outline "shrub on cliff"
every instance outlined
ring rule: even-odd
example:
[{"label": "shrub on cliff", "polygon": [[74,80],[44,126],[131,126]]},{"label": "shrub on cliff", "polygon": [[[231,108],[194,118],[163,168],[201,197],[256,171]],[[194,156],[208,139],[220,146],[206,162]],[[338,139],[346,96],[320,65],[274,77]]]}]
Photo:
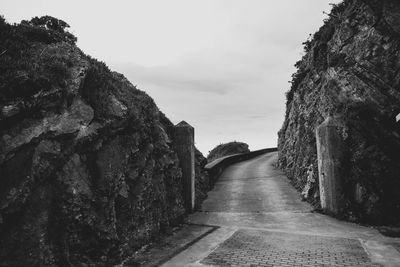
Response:
[{"label": "shrub on cliff", "polygon": [[70,26],[62,20],[47,15],[45,16],[32,18],[30,21],[23,20],[19,26],[22,33],[31,41],[37,41],[49,44],[50,43],[55,43],[64,41],[72,44],[76,43],[77,39],[74,35],[68,32],[67,30]]},{"label": "shrub on cliff", "polygon": [[[49,16],[45,16],[40,18],[36,17],[29,21],[22,21],[21,24],[11,25],[5,22],[3,17],[0,22],[0,99],[7,100],[7,99],[24,98],[30,97],[40,90],[49,90],[53,87],[66,87],[65,81],[69,73],[69,68],[75,64],[70,52],[73,48],[77,38],[65,30],[70,26],[63,21]],[[64,49],[58,49],[58,46],[64,46]]]},{"label": "shrub on cliff", "polygon": [[248,144],[240,142],[235,141],[227,143],[221,144],[212,149],[209,153],[207,157],[208,162],[210,162],[216,159],[233,154],[244,153],[250,152]]}]

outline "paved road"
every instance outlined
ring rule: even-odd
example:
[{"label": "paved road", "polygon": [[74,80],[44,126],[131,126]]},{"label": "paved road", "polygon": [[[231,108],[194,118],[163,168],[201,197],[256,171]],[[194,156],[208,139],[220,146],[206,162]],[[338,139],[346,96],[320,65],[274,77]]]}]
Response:
[{"label": "paved road", "polygon": [[274,161],[276,153],[270,153],[257,158],[236,164],[227,169],[221,176],[215,186],[214,190],[209,193],[207,198],[203,204],[202,210],[208,212],[247,212],[251,213],[264,212],[290,211],[295,212],[310,212],[312,207],[301,201],[297,192],[288,182],[284,175],[271,166]]},{"label": "paved road", "polygon": [[305,202],[301,201],[300,195],[290,184],[285,175],[274,167],[277,157],[277,152],[262,155],[254,159],[235,164],[225,170],[203,204],[201,212],[196,212],[189,217],[189,223],[218,226],[217,230],[202,239],[167,262],[162,266],[322,266],[400,266],[400,254],[391,243],[400,243],[400,239],[393,239],[382,236],[374,229],[336,220],[331,217],[312,212],[312,207]]}]

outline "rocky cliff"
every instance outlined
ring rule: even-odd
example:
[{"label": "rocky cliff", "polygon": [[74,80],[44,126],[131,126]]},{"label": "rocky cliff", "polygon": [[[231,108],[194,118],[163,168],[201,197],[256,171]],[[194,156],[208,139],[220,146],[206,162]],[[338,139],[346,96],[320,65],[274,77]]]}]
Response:
[{"label": "rocky cliff", "polygon": [[346,146],[345,159],[342,163],[344,171],[343,173],[345,205],[343,216],[348,219],[378,223],[400,223],[400,127],[395,118],[400,112],[400,2],[393,0],[346,0],[338,5],[334,5],[329,17],[321,28],[313,35],[312,39],[305,42],[305,54],[301,61],[296,63],[298,70],[293,76],[291,89],[287,94],[286,114],[284,123],[279,133],[279,165],[308,200],[317,205],[319,201],[315,130],[329,115],[336,117],[345,127],[342,133]]},{"label": "rocky cliff", "polygon": [[[82,53],[75,45],[76,38],[66,31],[67,23],[50,17],[41,17],[15,25],[9,25],[0,17],[0,266],[110,266],[118,262],[121,258],[147,243],[154,235],[180,220],[184,214],[181,183],[181,172],[177,155],[172,149],[171,133],[173,125],[158,109],[154,102],[146,93],[135,88],[123,75],[110,71],[106,65]],[[207,178],[198,161],[198,174],[202,176],[198,183],[202,185]],[[208,190],[205,185],[198,190]]]}]

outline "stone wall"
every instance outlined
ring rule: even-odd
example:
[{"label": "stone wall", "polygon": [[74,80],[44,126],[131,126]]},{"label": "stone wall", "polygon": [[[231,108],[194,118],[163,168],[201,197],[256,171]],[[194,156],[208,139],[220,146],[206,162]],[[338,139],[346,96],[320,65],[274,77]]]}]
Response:
[{"label": "stone wall", "polygon": [[287,95],[286,114],[284,123],[279,133],[279,164],[298,189],[303,190],[303,195],[318,207],[319,201],[317,151],[315,135],[316,128],[331,114],[340,119],[344,125],[342,135],[346,149],[344,158],[342,162],[345,202],[342,216],[347,219],[375,223],[395,223],[400,221],[400,195],[397,191],[400,187],[400,131],[395,119],[400,110],[400,1],[358,0],[347,0],[334,7],[329,17],[312,39],[305,42],[305,55],[296,65],[298,71],[293,75],[292,86]]}]

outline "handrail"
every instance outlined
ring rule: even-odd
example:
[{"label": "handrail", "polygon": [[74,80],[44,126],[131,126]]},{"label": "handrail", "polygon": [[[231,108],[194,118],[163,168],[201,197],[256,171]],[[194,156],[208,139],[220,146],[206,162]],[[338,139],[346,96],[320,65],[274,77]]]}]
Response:
[{"label": "handrail", "polygon": [[277,151],[277,148],[268,148],[264,149],[253,151],[246,153],[235,154],[219,158],[205,165],[205,169],[206,169],[209,175],[210,179],[210,186],[213,187],[216,181],[222,172],[229,166],[235,163],[250,159],[266,153],[273,152]]}]

